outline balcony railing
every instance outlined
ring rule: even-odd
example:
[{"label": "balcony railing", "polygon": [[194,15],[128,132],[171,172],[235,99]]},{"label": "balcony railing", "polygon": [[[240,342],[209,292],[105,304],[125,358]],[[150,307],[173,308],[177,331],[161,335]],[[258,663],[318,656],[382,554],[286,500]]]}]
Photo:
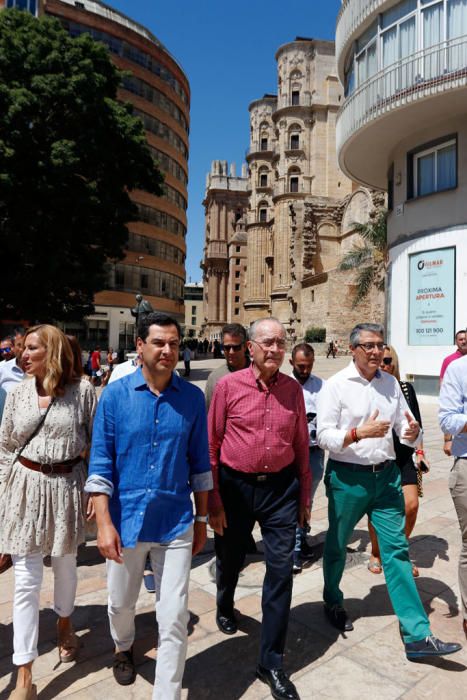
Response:
[{"label": "balcony railing", "polygon": [[344,103],[338,115],[337,126],[337,146],[338,152],[350,136],[371,121],[391,111],[405,106],[417,100],[467,85],[467,35],[458,39],[445,42],[402,59],[374,75],[359,87]]},{"label": "balcony railing", "polygon": [[336,29],[336,55],[339,59],[341,53],[348,41],[355,31],[368,17],[377,12],[380,7],[387,1],[385,0],[343,0],[342,6],[338,15]]}]

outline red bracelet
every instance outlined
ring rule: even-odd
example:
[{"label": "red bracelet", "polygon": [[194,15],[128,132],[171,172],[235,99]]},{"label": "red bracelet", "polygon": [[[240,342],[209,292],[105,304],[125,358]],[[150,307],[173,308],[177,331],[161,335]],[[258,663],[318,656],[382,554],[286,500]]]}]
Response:
[{"label": "red bracelet", "polygon": [[351,431],[351,435],[352,441],[356,443],[359,442],[360,439],[357,434],[357,428],[352,428]]},{"label": "red bracelet", "polygon": [[424,450],[418,449],[415,452],[416,455],[421,455],[421,456],[425,455],[425,454]]}]

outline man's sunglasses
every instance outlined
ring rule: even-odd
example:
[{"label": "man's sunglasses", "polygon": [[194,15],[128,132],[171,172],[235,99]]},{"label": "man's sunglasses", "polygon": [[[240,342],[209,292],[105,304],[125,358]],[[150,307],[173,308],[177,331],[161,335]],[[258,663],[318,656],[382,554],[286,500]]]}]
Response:
[{"label": "man's sunglasses", "polygon": [[384,365],[388,366],[392,364],[393,362],[393,358],[391,357],[384,357],[382,361]]},{"label": "man's sunglasses", "polygon": [[12,351],[12,349],[11,347],[7,347],[5,348],[0,348],[0,353],[8,353]]},{"label": "man's sunglasses", "polygon": [[240,350],[243,346],[243,342],[239,344],[225,344],[223,347],[224,352],[228,352],[232,351],[236,352]]}]

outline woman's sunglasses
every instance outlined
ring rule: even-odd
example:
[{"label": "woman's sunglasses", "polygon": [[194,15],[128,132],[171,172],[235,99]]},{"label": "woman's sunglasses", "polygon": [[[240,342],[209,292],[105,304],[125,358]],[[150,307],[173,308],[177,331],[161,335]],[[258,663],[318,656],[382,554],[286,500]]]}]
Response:
[{"label": "woman's sunglasses", "polygon": [[388,366],[392,364],[393,360],[393,358],[391,357],[384,357],[382,361],[384,365]]}]

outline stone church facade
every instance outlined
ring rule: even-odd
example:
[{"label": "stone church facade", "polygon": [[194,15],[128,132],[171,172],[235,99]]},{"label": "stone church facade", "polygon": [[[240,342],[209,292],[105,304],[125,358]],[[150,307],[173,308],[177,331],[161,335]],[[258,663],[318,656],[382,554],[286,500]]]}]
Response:
[{"label": "stone church facade", "polygon": [[356,309],[352,308],[354,273],[337,270],[341,257],[361,238],[353,229],[353,224],[366,222],[385,203],[382,195],[357,186],[344,176],[338,167],[335,144],[335,123],[342,96],[342,88],[337,78],[333,42],[299,38],[279,48],[276,54],[278,83],[276,96],[268,94],[250,104],[250,141],[247,157],[248,169],[243,168],[241,178],[223,161],[214,161],[207,180],[204,204],[206,216],[206,239],[203,264],[205,289],[204,332],[208,338],[216,338],[225,322],[238,322],[248,327],[255,319],[271,316],[279,318],[285,324],[291,343],[302,339],[307,329],[313,326],[326,329],[326,340],[338,340],[341,347],[347,343],[349,331],[359,321],[382,321],[384,309],[383,293],[375,293]]}]

